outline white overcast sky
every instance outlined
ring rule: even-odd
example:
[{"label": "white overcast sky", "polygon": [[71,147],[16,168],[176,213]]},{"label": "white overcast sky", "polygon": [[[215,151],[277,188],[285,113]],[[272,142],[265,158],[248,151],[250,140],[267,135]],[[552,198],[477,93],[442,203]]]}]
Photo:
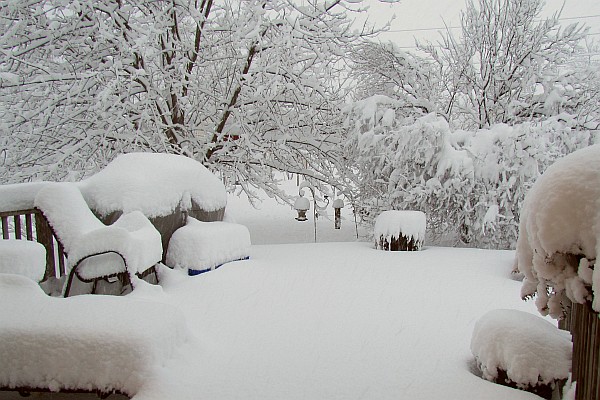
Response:
[{"label": "white overcast sky", "polygon": [[[391,4],[382,3],[377,0],[368,0],[372,3],[368,13],[369,19],[380,24],[390,19],[392,15],[396,16],[392,23],[390,32],[383,34],[380,39],[394,41],[399,47],[414,47],[414,37],[424,40],[428,40],[435,43],[441,37],[437,31],[428,29],[444,27],[444,23],[449,26],[459,26],[460,11],[464,8],[465,0],[403,0],[399,3]],[[550,16],[563,7],[561,18],[565,24],[578,22],[587,24],[590,28],[591,37],[600,40],[600,0],[547,0],[543,16]]]}]

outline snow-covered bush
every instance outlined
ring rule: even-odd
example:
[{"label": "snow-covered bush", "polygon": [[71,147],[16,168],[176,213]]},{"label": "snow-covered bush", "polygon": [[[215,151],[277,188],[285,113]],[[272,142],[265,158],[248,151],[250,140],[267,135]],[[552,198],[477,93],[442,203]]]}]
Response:
[{"label": "snow-covered bush", "polygon": [[551,391],[556,382],[568,379],[571,362],[572,345],[569,333],[561,330],[542,318],[522,311],[497,309],[490,311],[479,319],[475,325],[471,342],[471,349],[484,378],[488,380],[542,394],[545,391]]},{"label": "snow-covered bush", "polygon": [[561,303],[565,296],[575,303],[591,302],[593,309],[600,312],[600,301],[595,294],[600,288],[600,275],[594,267],[599,248],[600,220],[600,145],[594,145],[568,155],[554,163],[536,182],[527,195],[522,208],[517,247],[517,267],[525,276],[521,292],[525,298],[537,295],[536,304],[540,312],[557,318],[562,315]]},{"label": "snow-covered bush", "polygon": [[418,118],[395,118],[396,101],[384,96],[374,96],[346,107],[348,126],[352,133],[347,144],[348,159],[353,161],[355,173],[360,176],[357,198],[364,218],[371,221],[382,209],[421,210],[427,214],[430,243],[462,244],[485,247],[514,248],[518,232],[519,211],[525,194],[540,174],[556,159],[575,150],[589,145],[594,139],[590,132],[577,130],[575,121],[567,116],[549,119],[542,123],[530,123],[513,126],[498,123],[490,128],[473,131],[453,130],[444,118],[431,114]]}]

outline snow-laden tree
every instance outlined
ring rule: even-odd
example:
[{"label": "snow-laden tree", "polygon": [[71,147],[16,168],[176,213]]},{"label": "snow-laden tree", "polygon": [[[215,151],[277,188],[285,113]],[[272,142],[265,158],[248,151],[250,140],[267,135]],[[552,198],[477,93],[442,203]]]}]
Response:
[{"label": "snow-laden tree", "polygon": [[396,107],[396,111],[407,115],[422,115],[433,112],[438,111],[438,104],[437,99],[441,90],[437,73],[431,63],[409,52],[403,51],[392,43],[380,43],[369,41],[363,41],[353,46],[349,55],[352,80],[356,83],[353,93],[355,98],[362,99],[377,95],[385,95],[394,99],[403,106]]},{"label": "snow-laden tree", "polygon": [[474,130],[454,130],[443,117],[432,113],[421,117],[406,117],[396,112],[404,104],[381,94],[354,103],[345,109],[348,130],[352,133],[346,145],[348,156],[355,164],[354,172],[358,178],[356,203],[366,221],[372,221],[381,211],[393,209],[424,211],[427,216],[428,243],[500,248],[513,248],[517,239],[520,210],[526,193],[541,173],[556,159],[577,149],[587,146],[596,140],[590,131],[579,129],[577,120],[564,115],[539,122],[532,122],[513,125],[497,124],[489,128]]},{"label": "snow-laden tree", "polygon": [[[546,116],[548,112],[548,102],[556,100],[556,87],[560,87],[575,74],[570,64],[587,32],[585,28],[576,24],[563,27],[559,22],[559,14],[540,20],[544,0],[468,0],[465,9],[461,14],[461,33],[455,36],[449,29],[443,37],[439,47],[431,45],[422,46],[437,63],[443,85],[443,113],[449,116],[456,125],[466,128],[477,128],[488,127],[496,123],[516,123]],[[564,101],[575,101],[576,91],[562,93]]]},{"label": "snow-laden tree", "polygon": [[595,142],[599,119],[598,62],[585,57],[584,40],[586,29],[577,25],[564,28],[559,25],[558,15],[540,22],[541,0],[469,0],[462,16],[462,32],[458,37],[447,32],[440,47],[421,47],[429,52],[430,58],[422,58],[385,44],[362,44],[354,47],[352,62],[354,77],[357,81],[356,100],[345,108],[350,136],[346,146],[347,158],[354,163],[352,170],[359,176],[355,198],[367,221],[386,209],[411,209],[427,212],[430,242],[497,247],[512,247],[516,239],[520,209],[524,194],[546,167],[558,157]]},{"label": "snow-laden tree", "polygon": [[3,183],[45,178],[63,179],[76,178],[106,164],[116,154],[135,150],[186,154],[240,181],[275,189],[267,172],[272,168],[303,173],[323,181],[340,182],[339,147],[341,128],[339,107],[346,93],[342,60],[347,45],[372,32],[353,30],[350,12],[364,9],[354,0],[309,0],[302,2],[291,0],[258,0],[236,1],[214,0],[35,0],[31,1],[1,0],[0,6],[0,98],[2,165],[0,178]]}]

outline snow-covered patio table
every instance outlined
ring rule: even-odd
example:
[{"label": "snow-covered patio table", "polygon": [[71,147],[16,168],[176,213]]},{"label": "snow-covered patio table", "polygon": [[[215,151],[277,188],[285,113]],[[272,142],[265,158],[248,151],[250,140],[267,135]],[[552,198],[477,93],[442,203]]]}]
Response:
[{"label": "snow-covered patio table", "polygon": [[104,223],[110,224],[117,220],[121,214],[133,211],[139,211],[148,217],[161,234],[163,247],[163,261],[167,251],[170,238],[174,231],[183,226],[187,215],[203,221],[222,221],[227,201],[225,187],[218,177],[197,161],[188,157],[174,154],[150,153],[129,153],[120,155],[100,171],[77,184],[90,208],[97,214]]},{"label": "snow-covered patio table", "polygon": [[78,296],[66,299],[47,296],[36,283],[23,276],[0,273],[0,388],[48,389],[52,391],[80,389],[108,393],[115,391],[132,396],[145,384],[154,379],[160,368],[174,353],[176,348],[188,338],[185,319],[179,310],[175,307],[155,302],[115,296]]}]

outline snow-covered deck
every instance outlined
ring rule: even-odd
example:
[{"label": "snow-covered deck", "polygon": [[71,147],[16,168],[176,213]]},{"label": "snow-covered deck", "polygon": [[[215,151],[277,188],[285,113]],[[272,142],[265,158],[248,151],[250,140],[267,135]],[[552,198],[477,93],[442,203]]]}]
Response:
[{"label": "snow-covered deck", "polygon": [[[519,297],[520,283],[510,278],[514,252],[467,249],[427,248],[420,252],[402,253],[381,252],[373,249],[371,243],[321,243],[252,246],[250,260],[230,263],[208,274],[188,278],[182,271],[167,270],[161,277],[161,286],[142,285],[126,297],[149,304],[165,303],[183,312],[193,340],[168,339],[180,346],[167,360],[154,366],[151,376],[139,386],[135,399],[285,399],[456,399],[537,399],[534,395],[487,382],[473,373],[474,361],[470,351],[470,341],[475,321],[488,311],[497,308],[516,309],[536,313],[535,304],[522,302]],[[99,350],[77,348],[81,357],[91,356]],[[107,305],[107,318],[112,312]],[[28,344],[15,342],[18,347]]]}]

